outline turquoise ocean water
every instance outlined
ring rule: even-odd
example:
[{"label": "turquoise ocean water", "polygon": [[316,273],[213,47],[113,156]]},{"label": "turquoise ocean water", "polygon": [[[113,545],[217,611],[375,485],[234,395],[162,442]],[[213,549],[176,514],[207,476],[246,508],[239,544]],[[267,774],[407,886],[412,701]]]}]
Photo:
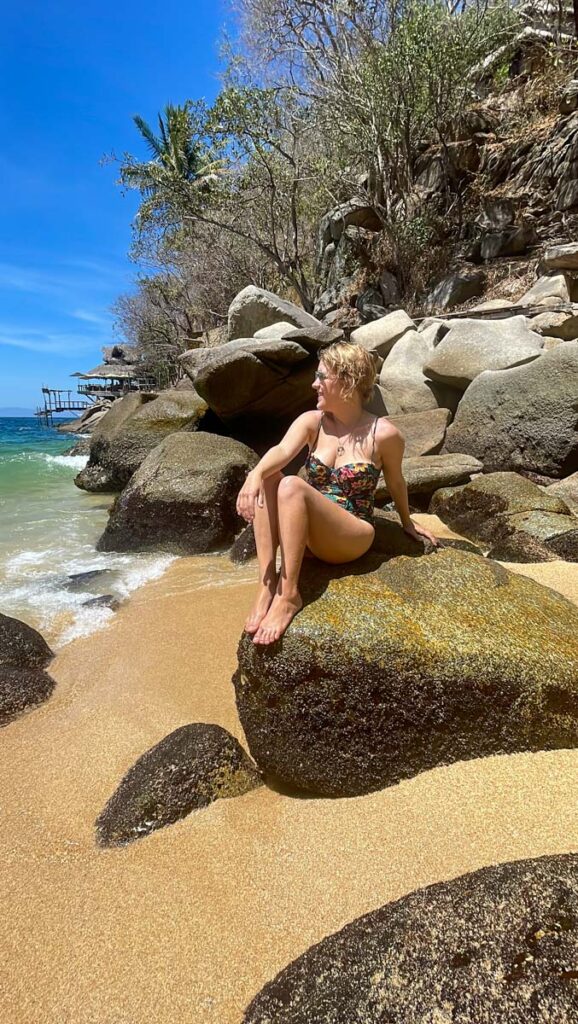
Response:
[{"label": "turquoise ocean water", "polygon": [[[62,455],[77,440],[76,436],[59,434],[55,429],[43,427],[33,418],[0,418],[0,611],[21,618],[37,628],[56,646],[92,632],[108,622],[113,614],[108,608],[88,605],[87,601],[107,593],[122,599],[143,583],[160,575],[172,560],[171,556],[97,553],[95,545],[105,526],[111,496],[87,494],[74,486],[74,477],[87,461],[85,457]],[[74,579],[79,573],[93,573],[86,581]]]}]

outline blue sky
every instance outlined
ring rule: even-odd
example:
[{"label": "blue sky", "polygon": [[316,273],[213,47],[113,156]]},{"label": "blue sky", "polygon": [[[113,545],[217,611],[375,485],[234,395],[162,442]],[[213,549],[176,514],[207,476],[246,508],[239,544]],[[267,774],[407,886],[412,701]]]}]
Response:
[{"label": "blue sky", "polygon": [[71,0],[24,1],[4,6],[0,47],[0,182],[0,406],[37,407],[42,383],[52,387],[75,387],[69,376],[74,370],[85,370],[101,361],[100,347],[113,339],[109,306],[120,292],[129,290],[137,268],[127,260],[135,196],[123,197],[115,183],[117,168],[99,165],[104,154],[130,152],[145,154],[131,116],[137,112],[150,122],[165,104],[203,96],[210,101],[218,90],[218,43],[226,15],[225,0],[165,0],[161,3],[104,0],[89,9]]}]

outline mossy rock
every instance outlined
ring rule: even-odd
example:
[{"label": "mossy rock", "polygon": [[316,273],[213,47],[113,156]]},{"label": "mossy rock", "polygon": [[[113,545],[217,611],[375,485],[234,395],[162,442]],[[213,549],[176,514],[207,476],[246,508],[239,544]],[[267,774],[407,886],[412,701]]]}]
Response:
[{"label": "mossy rock", "polygon": [[164,438],[176,432],[193,431],[198,429],[207,411],[207,405],[196,392],[172,389],[161,393],[149,401],[145,401],[146,396],[130,394],[114,404],[99,425],[91,440],[89,463],[75,478],[76,485],[82,489],[98,492],[114,492],[122,490],[145,459]]},{"label": "mossy rock", "polygon": [[237,740],[224,729],[214,724],[193,723],[177,729],[141,756],[129,770],[97,820],[96,825],[98,841],[102,846],[118,846],[142,837],[184,817],[194,810],[202,808],[219,798],[230,798],[244,794],[261,784],[260,774]]},{"label": "mossy rock", "polygon": [[578,545],[577,541],[578,519],[573,515],[563,499],[516,473],[500,472],[480,476],[461,487],[439,489],[433,496],[428,509],[456,530],[491,548],[491,556],[520,561],[543,561],[548,559],[548,551],[555,553],[555,557],[578,561]]},{"label": "mossy rock", "polygon": [[232,542],[242,522],[236,511],[236,498],[249,470],[255,466],[258,460],[254,452],[245,445],[233,439],[198,431],[172,434],[154,449],[139,468],[112,507],[107,526],[97,545],[99,550],[142,550],[165,551],[176,554],[195,554],[221,549]]},{"label": "mossy rock", "polygon": [[435,766],[492,754],[578,746],[578,609],[555,592],[479,556],[458,550],[444,549],[426,557],[396,557],[380,565],[376,554],[335,570],[313,563],[302,568],[304,606],[280,641],[264,649],[244,634],[238,649],[239,667],[234,679],[239,713],[251,753],[262,770],[299,789],[327,796],[356,795],[386,786]]}]

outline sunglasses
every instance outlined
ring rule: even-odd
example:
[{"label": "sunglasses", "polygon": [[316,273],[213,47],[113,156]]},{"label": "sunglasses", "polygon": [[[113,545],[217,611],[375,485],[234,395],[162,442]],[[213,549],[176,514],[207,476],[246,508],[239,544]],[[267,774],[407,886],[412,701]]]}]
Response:
[{"label": "sunglasses", "polygon": [[317,370],[314,373],[314,379],[323,382],[330,379],[334,379],[328,374],[323,371]]}]

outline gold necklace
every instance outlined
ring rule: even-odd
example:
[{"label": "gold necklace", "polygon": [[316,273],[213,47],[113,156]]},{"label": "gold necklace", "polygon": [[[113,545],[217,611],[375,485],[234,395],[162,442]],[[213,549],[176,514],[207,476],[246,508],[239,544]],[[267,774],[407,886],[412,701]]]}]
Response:
[{"label": "gold necklace", "polygon": [[[346,438],[353,438],[353,446],[355,449],[355,443],[359,444],[364,439],[366,435],[362,431],[356,433],[352,435],[352,432],[349,432],[346,436]],[[338,443],[336,453],[338,456],[345,453],[345,447],[343,443]]]}]

